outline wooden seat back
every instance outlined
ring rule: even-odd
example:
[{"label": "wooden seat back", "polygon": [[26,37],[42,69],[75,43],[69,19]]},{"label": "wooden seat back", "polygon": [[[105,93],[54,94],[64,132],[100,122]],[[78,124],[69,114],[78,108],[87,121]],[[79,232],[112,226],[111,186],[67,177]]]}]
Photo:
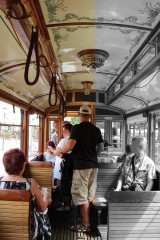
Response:
[{"label": "wooden seat back", "polygon": [[52,189],[52,185],[53,169],[52,164],[51,162],[39,161],[29,161],[25,170],[25,177],[34,178],[36,180],[40,187],[47,187],[51,197]]},{"label": "wooden seat back", "polygon": [[160,191],[140,192],[110,192],[108,202],[109,200],[108,207],[108,240],[118,240],[116,239],[123,240],[156,240],[160,239]]},{"label": "wooden seat back", "polygon": [[5,189],[7,190],[0,190],[0,239],[3,240],[29,240],[30,238],[30,203],[31,195],[30,191],[24,190],[11,190]]},{"label": "wooden seat back", "polygon": [[119,169],[120,163],[106,163],[103,162],[99,163],[99,166],[97,180],[97,187],[95,197],[95,202],[94,200],[95,205],[101,206],[105,205],[105,202],[107,202],[107,197],[109,192],[116,188],[119,175],[120,175],[120,171]]}]

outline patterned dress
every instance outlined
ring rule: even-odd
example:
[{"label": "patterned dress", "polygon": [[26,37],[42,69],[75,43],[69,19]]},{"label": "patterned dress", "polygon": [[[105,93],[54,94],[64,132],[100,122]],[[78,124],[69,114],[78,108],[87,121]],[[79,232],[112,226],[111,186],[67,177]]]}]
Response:
[{"label": "patterned dress", "polygon": [[[39,212],[36,207],[35,199],[36,198],[32,196],[31,203],[32,203],[31,206],[31,240],[37,239],[37,236],[39,239],[39,237],[43,240],[50,240],[51,238],[51,228],[47,212],[47,210],[44,212]],[[26,182],[12,181],[5,181],[1,180],[3,177],[0,178],[0,189],[5,189],[24,190],[30,190],[31,184],[31,180],[28,178],[27,177]]]}]

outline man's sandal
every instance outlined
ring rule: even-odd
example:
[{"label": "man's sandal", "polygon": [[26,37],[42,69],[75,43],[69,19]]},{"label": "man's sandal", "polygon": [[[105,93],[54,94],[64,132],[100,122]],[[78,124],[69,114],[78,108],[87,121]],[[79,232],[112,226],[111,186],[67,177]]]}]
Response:
[{"label": "man's sandal", "polygon": [[84,232],[88,233],[92,231],[91,230],[90,226],[85,226],[82,224],[77,228],[78,232]]},{"label": "man's sandal", "polygon": [[79,227],[81,226],[79,223],[78,225],[74,225],[70,226],[70,230],[74,232],[77,232]]}]

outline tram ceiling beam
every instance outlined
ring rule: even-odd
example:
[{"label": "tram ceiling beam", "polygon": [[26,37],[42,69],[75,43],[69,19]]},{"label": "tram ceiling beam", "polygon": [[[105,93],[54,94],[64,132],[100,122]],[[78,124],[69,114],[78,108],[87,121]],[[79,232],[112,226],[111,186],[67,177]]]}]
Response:
[{"label": "tram ceiling beam", "polygon": [[123,24],[107,22],[71,22],[69,23],[60,23],[54,24],[56,23],[52,24],[54,23],[50,24],[47,24],[47,28],[53,28],[62,27],[83,26],[103,26],[116,27],[123,28],[134,29],[142,31],[146,31],[150,32],[154,29],[150,28],[148,28],[139,26]]},{"label": "tram ceiling beam", "polygon": [[140,83],[141,82],[151,74],[152,74],[159,65],[160,68],[160,53],[155,57],[142,69],[135,75],[134,75],[132,79],[131,79],[115,93],[114,93],[113,97],[110,98],[107,102],[108,105],[111,104],[118,99],[123,95],[132,89],[135,85]]}]

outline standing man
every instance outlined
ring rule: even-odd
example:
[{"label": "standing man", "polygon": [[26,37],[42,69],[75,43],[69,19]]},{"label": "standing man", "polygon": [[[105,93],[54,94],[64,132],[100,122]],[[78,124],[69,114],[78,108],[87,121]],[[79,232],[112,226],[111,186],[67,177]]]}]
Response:
[{"label": "standing man", "polygon": [[58,143],[58,121],[54,121],[53,123],[53,127],[54,131],[51,136],[51,139],[54,143],[56,147]]},{"label": "standing man", "polygon": [[151,191],[153,186],[153,182],[156,178],[156,174],[155,165],[152,159],[149,158],[146,154],[146,146],[147,148],[146,139],[141,136],[137,136],[132,139],[131,148],[131,152],[135,154],[134,155],[127,158],[121,170],[121,175],[120,175],[118,180],[117,187],[114,191],[120,191],[129,190],[133,185],[135,191]]},{"label": "standing man", "polygon": [[78,231],[89,231],[90,227],[89,214],[89,205],[92,201],[95,195],[96,186],[97,182],[98,164],[97,154],[104,150],[104,146],[102,136],[100,130],[94,125],[89,121],[91,113],[90,106],[84,105],[80,107],[79,114],[80,124],[73,126],[71,133],[70,138],[68,142],[61,150],[62,155],[72,150],[73,166],[73,172],[72,185],[71,192],[73,201],[76,206],[80,204],[80,208],[82,219],[82,225],[78,226]]}]

